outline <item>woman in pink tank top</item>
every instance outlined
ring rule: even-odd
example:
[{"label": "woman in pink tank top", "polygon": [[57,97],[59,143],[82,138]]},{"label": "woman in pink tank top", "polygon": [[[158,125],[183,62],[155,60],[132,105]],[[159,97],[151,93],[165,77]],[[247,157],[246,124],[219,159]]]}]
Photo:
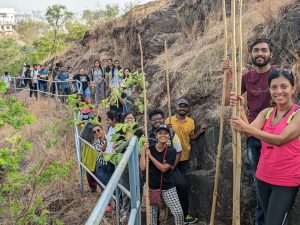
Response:
[{"label": "woman in pink tank top", "polygon": [[[233,128],[249,136],[254,136],[262,141],[262,149],[256,174],[257,182],[257,188],[260,202],[266,216],[266,225],[281,225],[285,224],[288,215],[294,203],[300,183],[300,120],[299,105],[293,103],[293,95],[295,91],[295,83],[293,74],[289,70],[281,69],[272,71],[269,77],[269,88],[272,99],[277,105],[273,108],[268,108],[260,112],[256,119],[249,125],[243,106],[241,109],[241,118],[232,117],[230,121]],[[236,105],[238,100],[233,100],[236,98],[231,98],[231,105]],[[244,102],[243,96],[236,97],[240,101],[242,106]]]}]

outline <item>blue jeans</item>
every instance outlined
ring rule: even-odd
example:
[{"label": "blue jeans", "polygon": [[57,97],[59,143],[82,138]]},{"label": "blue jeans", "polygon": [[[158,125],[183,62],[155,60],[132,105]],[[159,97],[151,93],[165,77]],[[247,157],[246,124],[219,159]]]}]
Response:
[{"label": "blue jeans", "polygon": [[84,91],[84,95],[86,99],[90,99],[91,97],[91,92],[89,87],[87,87]]},{"label": "blue jeans", "polygon": [[107,162],[107,164],[102,164],[98,162],[97,161],[96,168],[96,175],[99,180],[106,186],[115,170],[115,165],[110,162]]},{"label": "blue jeans", "polygon": [[261,151],[262,144],[261,146],[261,141],[254,137],[248,137],[247,140],[247,156],[248,162],[250,169],[250,171],[253,177],[255,185],[256,197],[256,202],[255,225],[264,225],[264,212],[260,203],[257,190],[256,181],[257,181],[255,175]]},{"label": "blue jeans", "polygon": [[45,82],[39,82],[39,90],[43,92],[48,92],[48,90],[47,83]]}]

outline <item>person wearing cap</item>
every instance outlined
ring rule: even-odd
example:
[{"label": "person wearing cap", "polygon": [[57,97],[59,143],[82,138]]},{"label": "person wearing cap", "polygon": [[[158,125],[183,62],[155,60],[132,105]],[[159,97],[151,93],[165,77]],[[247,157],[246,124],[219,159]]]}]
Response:
[{"label": "person wearing cap", "polygon": [[[170,138],[170,127],[164,124],[162,124],[157,127],[156,131],[156,135],[157,143],[154,145],[149,145],[148,141],[144,145],[143,150],[141,154],[140,161],[140,167],[141,171],[145,171],[146,167],[146,155],[149,160],[149,189],[162,189],[162,198],[165,203],[170,210],[174,217],[175,225],[184,225],[183,215],[183,211],[179,200],[174,182],[172,167],[174,166],[176,158],[176,150],[167,144]],[[159,207],[154,205],[150,205],[150,225],[157,225],[157,215]]]},{"label": "person wearing cap", "polygon": [[[206,129],[206,125],[202,125],[199,131],[195,132],[195,121],[186,115],[189,113],[189,108],[190,104],[189,104],[188,100],[182,98],[177,101],[176,106],[176,114],[170,118],[167,118],[165,121],[166,124],[170,124],[175,132],[178,136],[180,140],[182,147],[182,152],[180,160],[177,167],[186,181],[187,182],[186,174],[188,169],[188,161],[190,157],[190,153],[191,149],[190,141],[198,139],[204,133]],[[179,194],[184,196],[185,201],[182,203],[184,214],[184,224],[190,224],[197,223],[198,219],[191,216],[188,212],[189,203],[188,198],[188,194],[187,189],[183,194]]]}]

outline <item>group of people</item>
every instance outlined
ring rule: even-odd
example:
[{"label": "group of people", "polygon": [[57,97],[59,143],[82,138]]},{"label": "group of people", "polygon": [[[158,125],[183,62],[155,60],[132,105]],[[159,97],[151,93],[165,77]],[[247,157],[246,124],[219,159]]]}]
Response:
[{"label": "group of people", "polygon": [[[122,68],[119,61],[120,60],[106,59],[106,66],[102,66],[100,60],[95,60],[93,65],[89,71],[82,67],[81,67],[76,74],[71,66],[67,67],[60,63],[56,63],[53,69],[51,67],[48,71],[43,64],[34,64],[32,67],[25,63],[17,86],[24,88],[28,86],[30,90],[29,97],[31,98],[34,96],[37,100],[39,92],[52,94],[52,96],[56,95],[67,96],[73,93],[81,93],[85,99],[93,100],[94,104],[98,106],[102,100],[108,97],[113,87],[117,87],[122,84],[122,80],[128,77],[130,72],[130,68]],[[6,71],[5,74],[2,78],[6,83],[9,89],[12,80]],[[122,105],[122,101],[120,101],[120,105]],[[51,83],[50,81],[56,81]]]},{"label": "group of people", "polygon": [[[241,117],[233,117],[229,120],[232,127],[248,137],[246,145],[248,162],[253,175],[257,197],[256,217],[255,225],[281,225],[286,223],[289,214],[294,204],[300,183],[300,129],[299,125],[300,119],[300,106],[293,101],[296,90],[296,80],[291,70],[271,65],[271,61],[273,54],[273,41],[266,38],[257,38],[249,47],[253,68],[244,73],[241,82],[242,94],[246,93],[247,107],[247,116],[244,107],[245,98],[234,92],[230,92],[232,76],[229,59],[225,59],[222,64],[222,68],[227,70],[226,105],[239,106],[241,110]],[[149,112],[149,117],[152,127],[148,132],[149,140],[145,143],[141,153],[140,162],[140,170],[144,172],[146,165],[146,156],[149,160],[149,189],[162,189],[161,196],[175,218],[175,224],[186,224],[193,223],[197,220],[188,214],[188,192],[186,175],[191,148],[190,141],[198,138],[206,130],[205,125],[196,133],[194,120],[186,116],[189,110],[189,102],[185,99],[179,99],[176,104],[176,115],[165,119],[162,111],[157,109]],[[157,218],[158,206],[153,203],[150,207],[150,224],[157,224]]]},{"label": "group of people", "polygon": [[272,40],[265,38],[257,38],[249,47],[249,51],[254,67],[245,73],[242,78],[241,92],[246,94],[248,114],[247,116],[244,109],[244,97],[232,92],[230,94],[231,74],[230,62],[226,59],[222,62],[222,68],[228,71],[226,103],[234,106],[238,105],[241,110],[241,117],[231,117],[230,122],[232,127],[248,137],[246,145],[248,162],[254,178],[257,196],[256,218],[255,225],[282,225],[286,223],[290,211],[294,204],[300,183],[300,113],[299,115],[300,106],[294,102],[294,96],[297,88],[295,78],[291,70],[285,69],[271,65],[270,61],[273,56],[273,44]]},{"label": "group of people", "polygon": [[[223,59],[222,68],[227,71],[226,98],[225,105],[239,106],[241,110],[241,117],[232,117],[230,121],[232,128],[239,131],[247,136],[246,148],[247,152],[247,160],[253,175],[255,186],[257,203],[255,225],[284,225],[295,200],[300,183],[300,113],[300,106],[294,102],[293,98],[296,90],[296,82],[291,70],[281,68],[270,64],[273,54],[273,44],[271,40],[266,38],[257,38],[249,47],[253,68],[244,73],[241,82],[242,94],[246,93],[247,115],[244,106],[245,98],[234,92],[230,92],[232,79],[229,59]],[[191,140],[195,140],[205,133],[206,128],[204,124],[197,132],[194,120],[187,116],[191,105],[188,100],[181,98],[176,103],[176,114],[170,118],[165,118],[162,109],[154,109],[149,112],[149,118],[152,128],[147,131],[149,139],[142,146],[139,165],[141,172],[145,171],[146,165],[146,156],[149,160],[149,189],[162,189],[161,197],[174,216],[176,225],[196,223],[197,219],[189,214],[189,205],[187,171],[188,172],[191,147]],[[83,151],[83,162],[103,184],[107,184],[116,166],[111,162],[104,160],[103,154],[115,152],[115,144],[112,137],[117,133],[115,128],[118,123],[135,123],[136,119],[134,113],[126,105],[125,96],[120,96],[118,106],[111,106],[106,115],[106,121],[108,128],[106,135],[102,126],[98,124],[91,127],[93,143],[93,149],[87,145]],[[87,75],[84,68],[80,69],[79,74],[73,76],[72,69],[57,64],[53,72],[53,80],[67,81],[76,79],[82,83],[82,94],[85,99],[91,99],[91,88],[95,88],[94,102],[97,106],[101,99],[108,97],[110,85],[122,83],[122,79],[129,77],[129,68],[122,69],[118,60],[108,59],[106,68],[101,67],[100,61],[96,60],[91,71],[91,77]],[[31,97],[37,88],[47,91],[48,73],[43,65],[34,65],[32,71],[27,64],[23,77],[33,79],[29,84]],[[158,206],[153,203],[150,207],[150,225],[158,224]],[[65,94],[69,94],[72,87],[70,83],[64,82],[57,87]],[[88,182],[92,193],[96,190],[97,184],[91,175],[87,174]],[[123,200],[125,221],[128,216],[130,204],[124,195]],[[133,134],[122,134],[128,138],[135,134],[140,138],[145,131],[141,130]],[[128,189],[128,174],[122,179]],[[5,74],[4,80],[9,83],[11,79]]]},{"label": "group of people", "polygon": [[[105,161],[103,155],[108,153],[112,153],[116,151],[116,142],[120,139],[113,141],[113,137],[117,132],[123,134],[121,137],[129,139],[135,134],[143,143],[140,152],[140,160],[141,180],[144,181],[145,157],[149,156],[149,189],[162,188],[162,198],[175,218],[176,224],[192,224],[197,222],[198,218],[192,217],[189,213],[188,182],[187,179],[188,161],[190,157],[191,146],[190,141],[198,138],[205,133],[206,126],[203,124],[197,133],[194,120],[186,115],[189,113],[190,105],[187,99],[179,99],[176,103],[176,114],[170,118],[164,118],[164,112],[160,109],[154,109],[149,112],[149,119],[152,127],[148,131],[148,142],[141,138],[145,132],[136,123],[133,135],[129,130],[116,131],[115,127],[120,123],[127,124],[132,124],[137,122],[134,113],[130,112],[121,114],[115,111],[111,110],[106,113],[106,124],[108,128],[106,135],[102,126],[98,125],[91,126],[90,129],[93,133],[93,149],[89,145],[84,145],[83,156],[83,162],[96,177],[106,186],[115,169],[115,165],[109,161]],[[130,205],[129,199],[122,195],[122,216],[121,218],[122,222],[128,220]],[[158,206],[154,205],[150,207],[150,224],[158,224]],[[97,187],[97,183],[89,173],[87,173],[87,178],[91,192],[95,191]],[[129,184],[128,169],[126,169],[120,182],[129,190]],[[111,210],[109,205],[107,211]]]}]

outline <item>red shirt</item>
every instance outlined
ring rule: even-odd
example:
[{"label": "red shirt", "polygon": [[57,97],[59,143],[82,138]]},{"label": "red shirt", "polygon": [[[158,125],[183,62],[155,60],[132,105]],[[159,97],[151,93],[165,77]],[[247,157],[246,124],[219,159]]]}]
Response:
[{"label": "red shirt", "polygon": [[[300,185],[300,141],[298,137],[279,147],[262,141],[262,148],[260,157],[257,169],[256,176],[259,179],[270,184],[275,185],[291,187],[295,187]],[[270,117],[267,119],[262,131],[278,135],[288,126],[288,121],[289,117],[293,114],[295,110],[299,108],[299,105],[294,104],[294,105],[284,118],[275,125],[271,125],[271,120],[274,116],[276,107],[272,110]]]},{"label": "red shirt", "polygon": [[247,99],[248,115],[248,119],[250,123],[252,122],[263,109],[270,107],[271,97],[269,91],[268,77],[272,69],[271,69],[265,73],[257,73],[256,69],[251,69],[251,70],[244,74],[242,78],[242,80],[241,89],[242,93],[247,92]]}]

